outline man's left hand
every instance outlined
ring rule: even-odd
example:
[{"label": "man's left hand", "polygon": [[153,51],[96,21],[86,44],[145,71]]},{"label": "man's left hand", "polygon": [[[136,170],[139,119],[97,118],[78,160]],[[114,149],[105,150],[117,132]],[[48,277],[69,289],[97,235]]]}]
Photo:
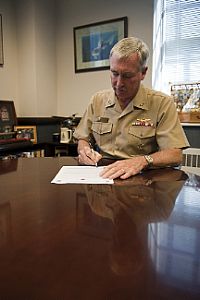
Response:
[{"label": "man's left hand", "polygon": [[120,160],[105,167],[101,173],[100,174],[101,177],[105,178],[114,179],[118,178],[118,177],[122,179],[126,179],[141,172],[141,170],[145,168],[147,165],[146,159],[142,156],[137,156],[135,157],[130,159]]}]

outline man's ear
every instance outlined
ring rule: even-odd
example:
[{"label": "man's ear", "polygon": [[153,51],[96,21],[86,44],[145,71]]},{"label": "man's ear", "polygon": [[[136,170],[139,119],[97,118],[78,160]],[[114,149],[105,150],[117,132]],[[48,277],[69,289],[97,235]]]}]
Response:
[{"label": "man's ear", "polygon": [[142,81],[145,77],[148,69],[148,67],[144,67],[141,72],[141,76],[142,74],[141,79]]}]

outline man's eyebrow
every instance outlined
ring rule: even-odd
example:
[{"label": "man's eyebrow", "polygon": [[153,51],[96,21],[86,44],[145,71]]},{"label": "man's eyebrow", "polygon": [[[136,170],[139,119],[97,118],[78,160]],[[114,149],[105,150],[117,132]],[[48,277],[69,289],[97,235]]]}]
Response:
[{"label": "man's eyebrow", "polygon": [[127,71],[121,72],[111,69],[109,70],[113,73],[116,73],[122,75],[134,75],[135,73],[131,71]]},{"label": "man's eyebrow", "polygon": [[134,73],[131,71],[125,71],[121,72],[113,69],[110,69],[110,71],[115,72],[120,74],[129,73]]}]

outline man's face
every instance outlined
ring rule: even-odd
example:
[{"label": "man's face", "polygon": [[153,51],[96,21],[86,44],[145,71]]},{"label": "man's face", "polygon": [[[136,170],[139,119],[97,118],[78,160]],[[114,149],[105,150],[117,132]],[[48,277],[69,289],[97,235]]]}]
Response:
[{"label": "man's face", "polygon": [[143,71],[142,72],[140,68],[138,55],[139,54],[135,53],[129,58],[125,59],[119,59],[117,55],[115,54],[114,53],[110,59],[111,82],[111,83],[116,95],[120,102],[125,102],[129,101],[133,98],[134,98],[138,91],[140,85],[140,81],[143,80],[146,74],[147,68]]}]

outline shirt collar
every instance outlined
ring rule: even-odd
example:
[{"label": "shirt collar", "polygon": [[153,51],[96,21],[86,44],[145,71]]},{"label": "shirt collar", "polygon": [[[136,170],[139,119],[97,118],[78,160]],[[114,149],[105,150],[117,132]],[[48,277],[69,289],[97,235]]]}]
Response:
[{"label": "shirt collar", "polygon": [[[148,110],[149,110],[149,103],[146,90],[142,83],[141,85],[140,83],[140,87],[135,97],[133,98],[132,103],[132,108],[137,107],[141,109]],[[116,98],[113,90],[111,94],[110,95],[110,96],[106,102],[105,106],[108,107],[112,106],[116,104]]]},{"label": "shirt collar", "polygon": [[133,100],[133,107],[137,107],[141,109],[148,110],[149,110],[149,103],[146,90],[144,86],[142,85],[144,84],[140,84],[140,88],[139,88],[138,92]]},{"label": "shirt collar", "polygon": [[106,105],[105,103],[106,108],[114,105],[115,103],[116,105],[116,99],[113,89],[110,94],[108,100],[107,98]]}]

